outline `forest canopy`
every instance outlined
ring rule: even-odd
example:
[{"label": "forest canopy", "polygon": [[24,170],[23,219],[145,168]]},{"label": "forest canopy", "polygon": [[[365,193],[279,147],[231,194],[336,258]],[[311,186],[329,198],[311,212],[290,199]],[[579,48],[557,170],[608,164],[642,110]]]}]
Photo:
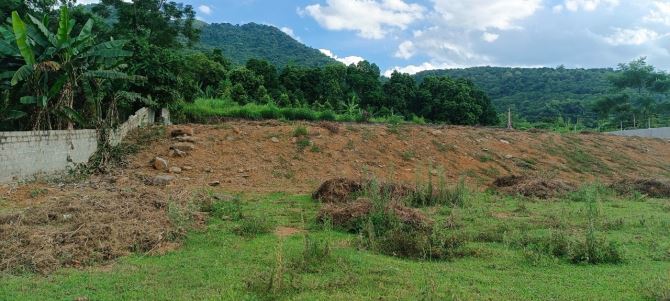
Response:
[{"label": "forest canopy", "polygon": [[[487,96],[470,81],[437,78],[418,85],[410,75],[396,73],[385,83],[377,65],[364,61],[350,67],[334,61],[321,67],[313,67],[307,62],[291,62],[277,69],[276,62],[252,58],[240,66],[233,64],[220,48],[202,50],[199,45],[202,33],[195,18],[193,7],[174,2],[157,0],[137,0],[130,3],[120,0],[102,0],[100,4],[77,6],[69,1],[60,1],[61,9],[53,9],[55,3],[35,0],[29,3],[17,2],[4,3],[6,11],[13,11],[0,28],[3,37],[0,47],[0,108],[1,130],[88,128],[112,127],[141,106],[180,108],[181,104],[192,102],[198,98],[216,98],[241,104],[255,103],[284,107],[308,108],[321,111],[354,113],[361,116],[397,115],[406,117],[419,116],[434,122],[493,125],[497,123],[497,116]],[[285,51],[283,47],[274,47],[275,52]]]}]

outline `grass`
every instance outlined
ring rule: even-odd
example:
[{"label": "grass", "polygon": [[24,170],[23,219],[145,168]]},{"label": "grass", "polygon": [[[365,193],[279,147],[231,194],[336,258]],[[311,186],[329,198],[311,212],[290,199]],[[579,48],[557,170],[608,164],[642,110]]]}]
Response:
[{"label": "grass", "polygon": [[[320,111],[307,107],[280,107],[270,104],[258,104],[252,103],[244,105],[240,105],[230,100],[214,99],[206,99],[198,99],[191,103],[182,103],[173,112],[173,119],[178,122],[189,123],[187,122],[205,123],[218,118],[234,118],[254,120],[276,119],[285,120],[324,121],[353,122],[359,122],[364,121],[361,114],[337,114],[332,111]],[[400,116],[395,115],[374,117],[370,122],[396,124],[405,123],[405,120]],[[421,119],[416,119],[416,122],[426,121]]]},{"label": "grass", "polygon": [[[440,205],[420,208],[449,234],[460,235],[467,255],[449,260],[407,260],[358,249],[355,245],[359,235],[340,232],[315,223],[314,218],[320,205],[305,196],[274,194],[262,196],[242,196],[239,200],[214,205],[212,217],[204,230],[189,233],[181,249],[162,256],[131,255],[108,267],[95,267],[82,270],[64,269],[47,277],[29,274],[19,275],[0,275],[0,296],[7,300],[73,300],[80,297],[96,300],[381,300],[665,300],[669,294],[670,259],[670,211],[665,210],[668,200],[650,199],[640,201],[589,190],[579,195],[548,202],[540,202],[487,193],[470,192],[462,205],[454,207]],[[594,228],[598,237],[618,243],[624,259],[622,263],[573,263],[570,259],[537,252],[528,252],[523,243],[543,241],[561,241],[559,233],[570,238],[583,239],[589,235],[589,226]],[[265,229],[241,237],[235,231],[260,215],[273,225],[303,229],[306,233],[281,238]]]}]

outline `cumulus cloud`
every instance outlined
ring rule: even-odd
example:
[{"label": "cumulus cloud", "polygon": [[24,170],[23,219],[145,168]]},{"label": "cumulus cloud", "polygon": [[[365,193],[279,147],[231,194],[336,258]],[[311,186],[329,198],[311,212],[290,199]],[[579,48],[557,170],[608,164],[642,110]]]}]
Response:
[{"label": "cumulus cloud", "polygon": [[298,41],[301,41],[300,37],[297,36],[292,28],[286,27],[281,27],[280,30],[294,39]]},{"label": "cumulus cloud", "polygon": [[411,4],[401,0],[327,0],[327,4],[323,6],[319,4],[313,4],[299,10],[300,15],[307,15],[313,18],[323,27],[330,30],[347,30],[356,31],[360,37],[371,39],[381,39],[385,37],[390,30],[394,28],[404,30],[412,23],[422,18],[424,14],[425,8],[417,4]]},{"label": "cumulus cloud", "polygon": [[618,0],[565,0],[563,5],[560,10],[562,10],[563,6],[566,10],[575,12],[580,10],[587,11],[593,11],[597,10],[600,6],[614,7],[618,6],[621,2]]},{"label": "cumulus cloud", "polygon": [[339,57],[336,55],[331,51],[327,49],[319,49],[319,51],[325,55],[343,63],[348,66],[349,65],[358,63],[365,60],[365,59],[359,56],[355,56]]},{"label": "cumulus cloud", "polygon": [[403,41],[398,47],[398,49],[395,54],[395,57],[406,59],[410,59],[411,58],[415,55],[415,51],[414,44],[412,41]]},{"label": "cumulus cloud", "polygon": [[647,16],[643,17],[645,21],[659,23],[663,24],[670,27],[670,2],[660,1],[653,1],[653,7]]},{"label": "cumulus cloud", "polygon": [[461,68],[466,66],[458,65],[454,65],[446,63],[437,63],[426,62],[416,65],[410,65],[402,67],[400,66],[396,66],[384,72],[384,76],[390,77],[395,70],[401,73],[415,74],[422,71],[440,69],[446,69]]},{"label": "cumulus cloud", "polygon": [[482,36],[482,40],[483,40],[490,43],[495,42],[499,37],[499,35],[497,34],[486,32],[484,32]]},{"label": "cumulus cloud", "polygon": [[531,16],[540,9],[542,0],[432,0],[434,3],[434,10],[449,25],[467,29],[484,31],[488,29],[496,29],[503,30],[516,29],[520,28],[515,22]]},{"label": "cumulus cloud", "polygon": [[209,6],[205,5],[202,5],[198,6],[198,11],[202,13],[202,14],[209,15],[212,13],[212,8]]},{"label": "cumulus cloud", "polygon": [[615,32],[611,35],[604,37],[604,41],[613,46],[632,45],[640,45],[656,40],[661,36],[657,32],[646,28],[634,28],[630,29],[614,28]]}]

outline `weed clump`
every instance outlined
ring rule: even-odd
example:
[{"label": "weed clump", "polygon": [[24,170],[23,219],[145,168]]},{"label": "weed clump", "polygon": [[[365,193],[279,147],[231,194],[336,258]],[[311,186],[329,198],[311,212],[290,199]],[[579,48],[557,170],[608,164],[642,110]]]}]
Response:
[{"label": "weed clump", "polygon": [[246,237],[251,237],[263,234],[267,234],[272,232],[275,227],[275,223],[269,218],[265,216],[247,216],[242,219],[238,225],[233,228],[233,232],[238,235]]},{"label": "weed clump", "polygon": [[360,234],[357,243],[360,248],[395,257],[419,259],[446,259],[455,256],[465,241],[459,237],[433,226],[434,223],[419,210],[410,208],[389,196],[388,190],[381,189],[376,182],[372,181],[363,188],[363,197],[354,202],[343,204],[328,204],[322,207],[318,216],[318,220],[323,223],[328,222],[337,229]]}]

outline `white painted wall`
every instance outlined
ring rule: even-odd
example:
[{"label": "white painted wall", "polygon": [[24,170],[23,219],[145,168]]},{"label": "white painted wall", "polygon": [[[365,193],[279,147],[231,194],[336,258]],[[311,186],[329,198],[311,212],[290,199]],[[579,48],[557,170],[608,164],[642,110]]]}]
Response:
[{"label": "white painted wall", "polygon": [[[51,175],[63,172],[79,163],[86,163],[93,154],[97,151],[98,141],[96,130],[74,130],[70,131],[41,131],[19,132],[0,132],[0,183],[8,183],[33,179],[38,176]],[[155,118],[153,109],[142,108],[111,134],[109,140],[112,145],[118,145],[131,130],[154,123]]]},{"label": "white painted wall", "polygon": [[670,139],[670,127],[663,128],[640,129],[634,130],[628,130],[612,132],[608,133],[611,134],[621,136],[647,137],[652,138]]},{"label": "white painted wall", "polygon": [[87,162],[92,154],[97,150],[97,132],[93,130],[77,130],[73,131],[53,131],[31,132],[0,132],[0,183],[13,182],[33,178],[40,175],[46,175],[66,170],[68,166],[74,166],[74,164]]}]

